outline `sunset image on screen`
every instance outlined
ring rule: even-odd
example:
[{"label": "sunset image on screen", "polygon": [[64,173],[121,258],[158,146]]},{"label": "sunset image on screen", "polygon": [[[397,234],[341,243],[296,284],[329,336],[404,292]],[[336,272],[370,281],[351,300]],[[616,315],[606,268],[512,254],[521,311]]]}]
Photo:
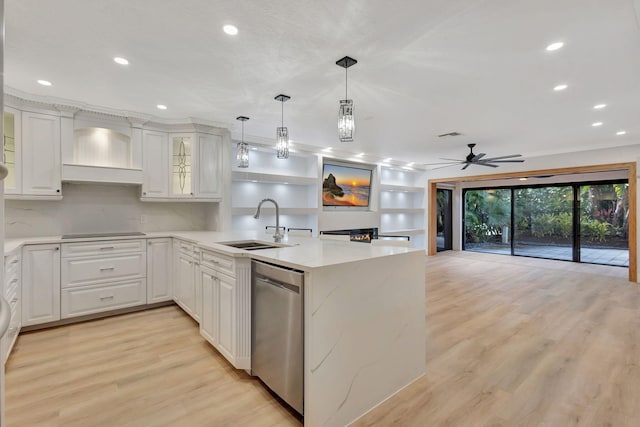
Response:
[{"label": "sunset image on screen", "polygon": [[323,170],[323,206],[368,206],[371,182],[371,170],[352,167],[325,164]]}]

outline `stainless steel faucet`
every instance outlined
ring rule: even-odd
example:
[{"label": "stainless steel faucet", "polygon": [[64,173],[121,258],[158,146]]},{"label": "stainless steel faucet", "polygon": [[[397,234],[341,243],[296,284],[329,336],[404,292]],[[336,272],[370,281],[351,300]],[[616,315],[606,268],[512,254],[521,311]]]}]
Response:
[{"label": "stainless steel faucet", "polygon": [[275,205],[276,213],[276,230],[274,236],[274,243],[281,243],[282,235],[280,234],[279,217],[279,207],[276,201],[270,198],[266,198],[261,200],[257,208],[254,218],[257,219],[260,217],[260,211],[261,207],[264,202],[271,202]]}]

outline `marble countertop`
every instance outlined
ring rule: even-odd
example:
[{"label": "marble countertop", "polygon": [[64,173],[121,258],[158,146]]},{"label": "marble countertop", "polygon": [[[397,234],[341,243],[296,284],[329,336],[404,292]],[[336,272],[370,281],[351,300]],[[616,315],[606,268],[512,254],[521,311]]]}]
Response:
[{"label": "marble countertop", "polygon": [[348,242],[305,237],[286,237],[281,243],[284,247],[254,251],[234,248],[220,243],[248,240],[257,240],[269,243],[273,243],[273,236],[264,233],[252,232],[173,231],[146,232],[144,236],[132,236],[93,238],[63,239],[59,236],[44,236],[6,239],[4,243],[4,251],[6,256],[24,245],[33,244],[45,244],[68,243],[88,241],[143,239],[169,237],[182,239],[196,244],[205,249],[209,249],[237,257],[249,257],[253,259],[270,262],[305,271],[335,265],[354,262],[362,260],[424,250],[409,248],[389,246],[374,246],[370,244],[357,242]]}]

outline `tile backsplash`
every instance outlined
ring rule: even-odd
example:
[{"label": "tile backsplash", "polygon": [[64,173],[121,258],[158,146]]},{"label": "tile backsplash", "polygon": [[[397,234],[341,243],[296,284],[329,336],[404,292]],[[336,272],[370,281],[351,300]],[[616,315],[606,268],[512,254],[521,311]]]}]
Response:
[{"label": "tile backsplash", "polygon": [[136,186],[83,184],[64,183],[62,189],[63,201],[37,201],[5,200],[5,234],[7,238],[102,232],[139,231],[195,230],[214,230],[217,216],[218,203],[184,202],[140,202],[139,197],[140,188]]}]

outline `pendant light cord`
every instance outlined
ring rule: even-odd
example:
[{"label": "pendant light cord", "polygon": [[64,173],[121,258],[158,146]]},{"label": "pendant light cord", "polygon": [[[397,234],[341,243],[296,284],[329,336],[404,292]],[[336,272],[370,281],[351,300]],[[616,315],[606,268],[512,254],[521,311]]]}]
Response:
[{"label": "pendant light cord", "polygon": [[244,119],[242,122],[242,143],[244,143]]},{"label": "pendant light cord", "polygon": [[348,89],[348,67],[345,67],[345,100],[348,99],[347,91]]},{"label": "pendant light cord", "polygon": [[281,127],[284,127],[283,122],[283,113],[284,99],[282,99],[281,102]]}]

